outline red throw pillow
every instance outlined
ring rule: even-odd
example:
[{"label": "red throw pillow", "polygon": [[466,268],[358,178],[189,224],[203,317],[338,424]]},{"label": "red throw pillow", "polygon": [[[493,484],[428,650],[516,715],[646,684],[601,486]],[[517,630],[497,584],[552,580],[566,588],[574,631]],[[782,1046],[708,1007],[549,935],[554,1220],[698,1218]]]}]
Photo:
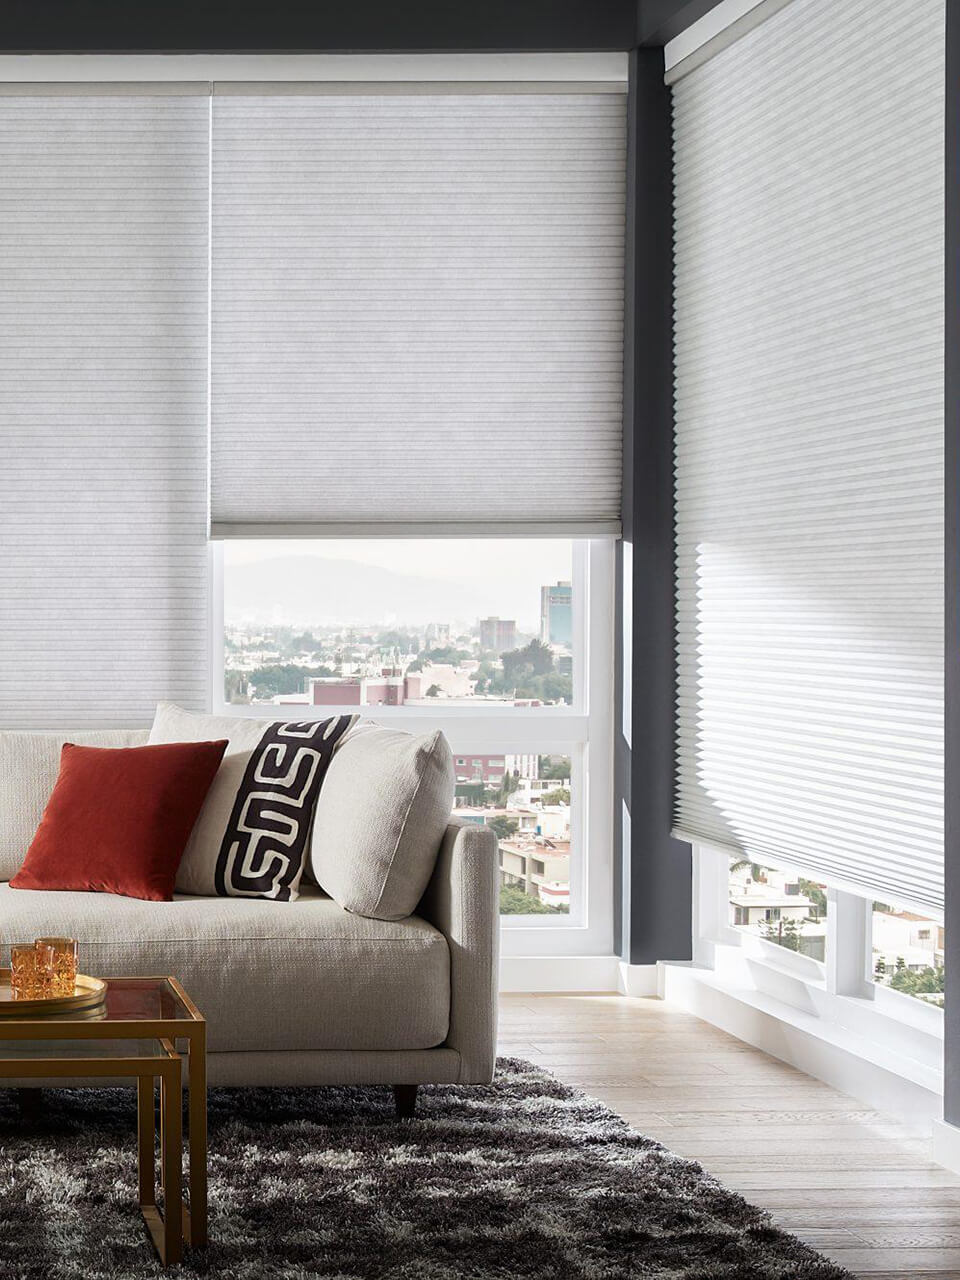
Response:
[{"label": "red throw pillow", "polygon": [[59,776],[23,865],[9,885],[22,889],[96,891],[155,901],[170,901],[184,849],[228,742],[224,741],[167,744],[118,749],[67,745],[62,746]]}]

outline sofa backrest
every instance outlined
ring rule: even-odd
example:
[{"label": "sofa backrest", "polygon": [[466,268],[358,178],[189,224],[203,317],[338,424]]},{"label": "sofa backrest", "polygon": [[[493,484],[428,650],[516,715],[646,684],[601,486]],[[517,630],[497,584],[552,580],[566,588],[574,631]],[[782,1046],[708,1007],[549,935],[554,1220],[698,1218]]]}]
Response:
[{"label": "sofa backrest", "polygon": [[0,731],[0,881],[8,881],[21,866],[58,776],[61,749],[64,742],[97,747],[124,747],[146,745],[149,730],[86,730],[73,732],[63,731],[42,732]]}]

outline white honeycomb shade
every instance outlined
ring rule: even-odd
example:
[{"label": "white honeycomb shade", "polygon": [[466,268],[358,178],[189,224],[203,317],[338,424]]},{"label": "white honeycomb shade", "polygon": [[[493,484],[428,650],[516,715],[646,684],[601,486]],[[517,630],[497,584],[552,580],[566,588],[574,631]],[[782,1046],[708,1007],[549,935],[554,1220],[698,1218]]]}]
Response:
[{"label": "white honeycomb shade", "polygon": [[675,825],[682,836],[878,898],[943,911],[943,506],[944,0],[796,0],[675,86],[678,742]]},{"label": "white honeycomb shade", "polygon": [[203,97],[100,96],[0,96],[0,484],[0,728],[107,727],[148,723],[158,697],[201,709],[207,698],[206,565],[206,423],[208,103]]},{"label": "white honeycomb shade", "polygon": [[624,92],[219,93],[213,102],[212,213],[212,518],[214,537],[367,533],[582,534],[617,532],[620,525],[625,160]]}]

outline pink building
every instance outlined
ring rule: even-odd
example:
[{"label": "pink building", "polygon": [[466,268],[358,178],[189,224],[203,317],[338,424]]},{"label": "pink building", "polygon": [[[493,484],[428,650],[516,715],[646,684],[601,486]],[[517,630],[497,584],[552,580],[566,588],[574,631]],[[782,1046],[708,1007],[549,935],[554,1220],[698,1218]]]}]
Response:
[{"label": "pink building", "polygon": [[330,677],[312,678],[310,682],[309,701],[313,706],[400,706],[406,701],[406,694],[404,676],[394,673],[393,669],[384,669],[381,675],[369,677]]}]

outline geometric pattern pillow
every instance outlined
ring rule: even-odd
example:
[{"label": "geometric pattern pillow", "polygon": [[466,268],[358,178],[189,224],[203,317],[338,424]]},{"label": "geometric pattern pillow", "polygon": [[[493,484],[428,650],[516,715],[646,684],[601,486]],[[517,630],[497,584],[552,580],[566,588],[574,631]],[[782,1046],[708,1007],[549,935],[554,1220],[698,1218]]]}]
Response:
[{"label": "geometric pattern pillow", "polygon": [[189,839],[177,876],[178,893],[261,898],[288,901],[296,900],[308,852],[315,808],[320,789],[334,752],[360,718],[351,714],[320,721],[270,722],[244,717],[218,717],[188,712],[172,703],[160,703],[150,734],[150,742],[210,741],[209,732],[217,726],[228,747]]}]

